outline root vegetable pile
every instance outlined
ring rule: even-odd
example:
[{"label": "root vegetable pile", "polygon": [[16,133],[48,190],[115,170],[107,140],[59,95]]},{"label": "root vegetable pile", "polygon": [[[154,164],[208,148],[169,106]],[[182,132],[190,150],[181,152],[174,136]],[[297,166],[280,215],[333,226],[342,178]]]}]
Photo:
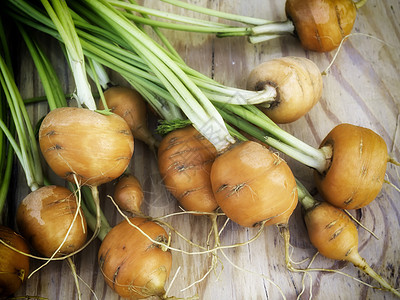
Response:
[{"label": "root vegetable pile", "polygon": [[[389,155],[385,140],[370,129],[347,123],[337,124],[317,147],[310,146],[277,125],[291,123],[305,116],[322,99],[324,83],[319,68],[310,58],[299,56],[276,57],[255,67],[248,76],[245,89],[226,86],[189,67],[158,28],[215,33],[218,37],[247,36],[250,42],[255,43],[286,35],[297,35],[304,49],[319,52],[327,52],[337,48],[352,31],[358,10],[366,1],[336,0],[286,0],[285,7],[286,21],[276,22],[224,13],[175,0],[162,0],[170,4],[221,19],[208,21],[161,11],[130,2],[114,0],[52,1],[43,0],[41,9],[23,0],[6,0],[7,17],[17,23],[40,73],[50,110],[39,124],[37,142],[24,104],[0,50],[1,83],[8,105],[1,103],[1,142],[14,151],[23,170],[31,192],[18,205],[15,221],[21,236],[0,224],[0,296],[8,297],[17,291],[29,272],[29,246],[46,258],[65,259],[78,254],[98,236],[101,243],[97,251],[97,265],[107,285],[120,297],[134,299],[153,297],[170,300],[166,287],[173,265],[174,250],[183,255],[210,254],[211,267],[196,283],[201,284],[221,260],[220,253],[237,269],[224,250],[242,246],[255,240],[228,245],[223,245],[222,233],[227,234],[229,220],[248,229],[258,226],[260,235],[265,226],[276,225],[284,238],[285,261],[289,271],[309,272],[313,269],[295,269],[290,258],[289,223],[298,203],[302,204],[309,241],[326,258],[351,262],[378,282],[383,290],[400,297],[400,293],[370,267],[358,252],[358,234],[356,226],[343,209],[360,209],[370,204],[380,194],[389,162],[397,164]],[[145,175],[153,184],[154,174],[135,173],[135,139],[142,140],[156,157],[162,188],[166,188],[184,212],[166,212],[167,216],[155,217],[145,215],[144,205],[147,183],[140,185]],[[63,99],[61,85],[51,78],[56,74],[47,67],[51,64],[29,39],[24,27],[49,35],[61,43],[75,83],[74,102],[51,100],[56,92]],[[162,218],[188,214],[188,219],[203,215],[209,216],[213,224],[203,240],[206,245],[192,241]],[[314,186],[324,202],[317,202],[295,176],[285,154],[314,172]],[[167,131],[161,140],[148,128],[147,105],[154,111],[156,116]],[[102,209],[110,198],[120,214],[109,223]],[[112,85],[108,78],[101,83],[103,66],[122,78],[123,85]],[[70,188],[52,184],[42,173],[42,163]],[[185,240],[190,250],[173,246],[172,231]],[[87,76],[89,72],[100,94],[99,103],[95,102]],[[5,151],[1,151],[0,170],[6,164]],[[104,195],[108,185],[113,185],[114,195]],[[156,39],[141,25],[151,25]],[[75,273],[77,295],[81,297],[78,277]],[[245,26],[228,25],[226,21],[237,21]],[[219,218],[224,218],[225,224],[220,228]],[[180,25],[163,20],[179,21]]]}]

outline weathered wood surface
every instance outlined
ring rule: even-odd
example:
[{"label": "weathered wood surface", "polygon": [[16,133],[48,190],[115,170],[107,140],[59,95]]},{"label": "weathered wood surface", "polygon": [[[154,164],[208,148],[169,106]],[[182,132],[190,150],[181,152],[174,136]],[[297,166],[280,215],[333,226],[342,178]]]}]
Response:
[{"label": "weathered wood surface", "polygon": [[[292,124],[281,126],[312,146],[317,146],[330,129],[339,123],[346,122],[371,128],[384,138],[393,157],[400,161],[398,120],[400,105],[400,2],[392,0],[385,1],[371,0],[359,10],[353,32],[365,33],[382,40],[359,35],[353,36],[346,41],[335,62],[324,80],[323,98],[306,116]],[[265,228],[261,236],[249,245],[224,250],[227,259],[220,253],[221,260],[215,272],[185,291],[180,291],[204,276],[210,266],[211,258],[206,255],[189,255],[173,252],[173,266],[169,283],[180,266],[180,270],[167,295],[181,297],[199,295],[200,299],[282,299],[278,286],[287,299],[295,299],[302,289],[302,274],[289,272],[284,265],[283,240],[275,227]],[[295,38],[287,37],[255,45],[248,44],[242,37],[221,39],[205,35],[165,31],[188,64],[194,68],[224,84],[244,88],[249,71],[261,62],[272,58],[290,55],[305,56],[313,60],[321,70],[325,69],[333,58],[335,52],[324,54],[305,52]],[[396,287],[400,286],[400,249],[399,192],[385,184],[377,199],[366,208],[351,212],[379,236],[379,241],[363,229],[359,229],[360,253],[376,271]],[[160,216],[180,210],[177,203],[165,190],[158,172],[156,158],[141,142],[136,142],[134,158],[130,168],[139,179],[145,190],[144,212],[152,216]],[[370,288],[342,275],[325,272],[310,272],[305,278],[303,299],[313,298],[318,299],[393,299],[391,294]],[[18,292],[18,296],[38,296],[50,299],[76,299],[76,288],[67,262],[54,261],[50,263],[31,277]],[[118,299],[117,295],[105,284],[97,263],[97,252],[100,242],[96,240],[73,259],[77,267],[83,299]],[[283,0],[216,0],[210,1],[198,0],[193,3],[225,11],[274,20],[285,20]],[[315,252],[307,237],[299,206],[290,220],[292,258],[296,262],[312,257]],[[184,215],[167,219],[185,235],[204,245],[211,225],[206,217]],[[21,59],[22,71],[18,80],[24,97],[43,95],[43,90],[27,53]],[[221,236],[222,245],[228,245],[247,240],[258,230],[243,228],[229,221]],[[373,285],[376,284],[347,263],[332,261],[319,256],[311,266],[339,270]],[[64,62],[60,62],[59,48],[55,43],[50,43],[47,49],[67,92],[73,92],[73,83]],[[122,218],[105,196],[112,193],[112,185],[101,187],[103,208],[111,224],[119,222]],[[295,174],[313,192],[312,171],[291,159],[287,159]],[[399,186],[399,169],[389,165],[386,179]],[[35,120],[46,113],[46,106],[35,106],[28,109]],[[15,195],[18,202],[28,191],[21,176]],[[173,247],[191,250],[185,242],[173,235]],[[141,2],[152,7],[170,7],[155,0]],[[32,271],[43,262],[32,261]],[[308,261],[298,266],[305,267]]]}]

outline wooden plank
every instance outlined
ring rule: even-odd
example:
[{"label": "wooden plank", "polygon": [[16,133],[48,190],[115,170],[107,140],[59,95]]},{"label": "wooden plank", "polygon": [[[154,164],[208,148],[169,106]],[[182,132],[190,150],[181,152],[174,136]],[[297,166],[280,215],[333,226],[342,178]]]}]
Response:
[{"label": "wooden plank", "polygon": [[[353,31],[373,36],[356,35],[349,38],[339,53],[332,67],[324,78],[324,89],[321,101],[303,118],[293,123],[282,127],[304,141],[316,147],[331,128],[340,123],[347,122],[373,129],[384,138],[393,157],[400,159],[399,151],[400,63],[400,2],[392,0],[385,1],[371,0],[359,10]],[[202,299],[280,299],[284,294],[287,299],[295,299],[302,290],[302,273],[290,273],[284,265],[283,240],[275,227],[265,228],[261,236],[249,245],[224,250],[227,259],[219,252],[220,261],[215,271],[193,287],[181,291],[201,278],[209,269],[211,262],[210,255],[189,255],[173,252],[173,266],[168,285],[176,271],[180,269],[168,295],[182,298],[197,295]],[[187,64],[226,85],[244,88],[247,76],[253,67],[266,60],[277,57],[291,55],[304,56],[313,60],[322,71],[327,67],[334,57],[335,51],[323,54],[304,51],[295,37],[286,37],[255,45],[249,44],[243,37],[220,39],[207,35],[165,31]],[[377,199],[367,207],[352,213],[379,236],[378,241],[363,229],[359,229],[360,253],[376,271],[396,287],[400,287],[399,197],[399,192],[385,184]],[[136,141],[133,161],[130,168],[145,188],[144,212],[152,216],[161,216],[179,210],[176,200],[165,190],[158,172],[156,159],[144,144]],[[389,293],[375,290],[339,274],[324,272],[310,272],[305,278],[303,299],[308,299],[311,295],[316,299],[393,299]],[[54,261],[33,275],[15,296],[38,296],[50,299],[76,299],[76,287],[67,263]],[[120,299],[106,284],[97,264],[97,252],[100,242],[96,241],[73,258],[81,280],[82,299]],[[275,20],[285,19],[283,1],[243,0],[190,1],[201,5],[230,12]],[[290,221],[292,260],[298,262],[311,257],[315,252],[307,237],[300,207],[297,207]],[[181,233],[199,243],[205,243],[211,222],[205,217],[184,215],[167,219]],[[19,82],[24,98],[44,94],[27,52],[23,52]],[[242,228],[230,221],[221,234],[221,241],[224,246],[247,240],[256,234],[257,229]],[[374,285],[375,283],[359,272],[351,265],[341,262],[335,262],[318,256],[312,266],[338,270]],[[72,92],[74,87],[66,64],[61,61],[57,45],[51,41],[50,53],[67,92]],[[115,224],[123,219],[105,196],[112,193],[112,183],[101,188],[102,206],[110,223]],[[286,157],[294,173],[310,190],[314,192],[313,171]],[[387,171],[387,179],[399,186],[399,169],[389,165]],[[16,198],[19,202],[28,192],[21,175],[16,193]],[[29,111],[36,121],[46,112],[46,106],[29,107]],[[141,2],[151,7],[161,7],[180,13],[180,9],[173,9],[165,3],[146,0]],[[172,245],[176,248],[191,250],[186,243],[173,235]],[[32,271],[43,263],[32,260]],[[118,82],[121,78],[112,73],[114,80]],[[224,225],[221,218],[219,225]],[[307,262],[299,265],[306,266]]]}]

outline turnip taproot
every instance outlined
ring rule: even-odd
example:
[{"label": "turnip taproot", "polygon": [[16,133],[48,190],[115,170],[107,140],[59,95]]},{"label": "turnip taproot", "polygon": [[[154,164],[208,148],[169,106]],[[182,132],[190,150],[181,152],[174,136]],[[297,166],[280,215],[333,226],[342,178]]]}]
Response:
[{"label": "turnip taproot", "polygon": [[123,174],[118,180],[114,188],[114,195],[113,199],[121,209],[134,214],[137,214],[141,212],[141,206],[144,198],[144,194],[141,185],[139,181],[134,175],[130,174]]}]

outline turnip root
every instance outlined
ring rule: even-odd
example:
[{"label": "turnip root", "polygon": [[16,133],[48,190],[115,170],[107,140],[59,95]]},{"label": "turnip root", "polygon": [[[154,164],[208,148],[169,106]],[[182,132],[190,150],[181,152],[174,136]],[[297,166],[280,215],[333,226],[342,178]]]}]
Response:
[{"label": "turnip root", "polygon": [[389,158],[386,143],[378,134],[369,129],[349,124],[340,124],[333,129],[325,138],[322,142],[320,148],[327,149],[331,154],[329,158],[329,164],[325,172],[314,172],[314,176],[317,187],[325,200],[337,207],[349,209],[356,209],[367,205],[376,198],[382,187]]},{"label": "turnip root", "polygon": [[247,141],[233,147],[222,155],[218,156],[212,166],[210,177],[216,201],[226,215],[235,222],[246,227],[253,227],[265,222],[265,225],[282,224],[287,224],[290,217],[297,204],[297,192],[295,179],[290,169],[284,160],[279,157],[266,148],[255,142]]},{"label": "turnip root", "polygon": [[[132,299],[140,299],[152,296],[161,296],[165,294],[164,286],[169,275],[172,263],[172,258],[171,253],[158,244],[154,243],[140,231],[132,226],[126,219],[113,228],[105,237],[100,247],[98,254],[98,259],[101,270],[108,285],[117,293],[122,297]],[[140,229],[151,238],[159,243],[166,244],[168,240],[168,235],[162,227],[153,222],[143,218],[130,218],[129,221]]]},{"label": "turnip root", "polygon": [[264,62],[252,70],[248,78],[247,85],[247,89],[257,91],[262,90],[267,86],[275,87],[278,95],[274,101],[257,105],[270,119],[276,123],[289,123],[295,121],[304,115],[321,99],[323,83],[321,74],[317,66],[309,59],[302,57],[283,57]]},{"label": "turnip root", "polygon": [[22,254],[24,253],[29,254],[29,248],[24,238],[8,227],[0,225],[0,240],[12,247],[22,252],[20,253],[8,247],[2,243],[0,243],[0,296],[1,298],[9,296],[18,290],[18,289],[28,276],[29,268],[29,256]]},{"label": "turnip root", "polygon": [[140,208],[143,201],[144,196],[142,188],[139,181],[134,175],[130,174],[123,174],[118,180],[115,186],[114,193],[114,200],[119,207],[123,210],[136,214],[140,213],[141,209]]},{"label": "turnip root", "polygon": [[175,130],[164,137],[160,144],[158,152],[158,161],[159,169],[166,187],[176,198],[185,209],[190,211],[211,212],[215,210],[218,206],[215,200],[210,181],[210,173],[211,167],[217,154],[215,147],[191,125],[185,128]]},{"label": "turnip root", "polygon": [[133,155],[134,145],[132,134],[126,122],[119,116],[114,114],[108,115],[104,115],[87,109],[71,107],[66,107],[62,108],[58,108],[48,113],[42,122],[39,133],[39,141],[41,150],[48,164],[57,175],[73,183],[77,182],[81,185],[86,185],[97,186],[117,178],[125,171]]},{"label": "turnip root", "polygon": [[[112,86],[105,91],[104,95],[108,108],[114,113],[122,117],[126,121],[130,128],[134,137],[144,142],[152,149],[158,146],[158,142],[154,137],[148,128],[147,119],[147,110],[146,103],[142,96],[136,91],[131,88],[120,86]],[[101,101],[99,103],[99,109],[105,109]]]},{"label": "turnip root", "polygon": [[81,211],[77,206],[77,201],[75,196],[71,191],[64,187],[52,185],[42,187],[26,196],[18,207],[17,216],[17,224],[20,232],[32,245],[35,250],[47,257],[60,257],[71,253],[81,248],[86,241],[87,235],[86,221]]},{"label": "turnip root", "polygon": [[344,37],[348,35],[352,30],[356,17],[356,6],[353,0],[287,0],[285,10],[288,17],[293,23],[295,27],[295,32],[299,38],[302,45],[305,49],[320,52],[328,52],[338,47]]}]

